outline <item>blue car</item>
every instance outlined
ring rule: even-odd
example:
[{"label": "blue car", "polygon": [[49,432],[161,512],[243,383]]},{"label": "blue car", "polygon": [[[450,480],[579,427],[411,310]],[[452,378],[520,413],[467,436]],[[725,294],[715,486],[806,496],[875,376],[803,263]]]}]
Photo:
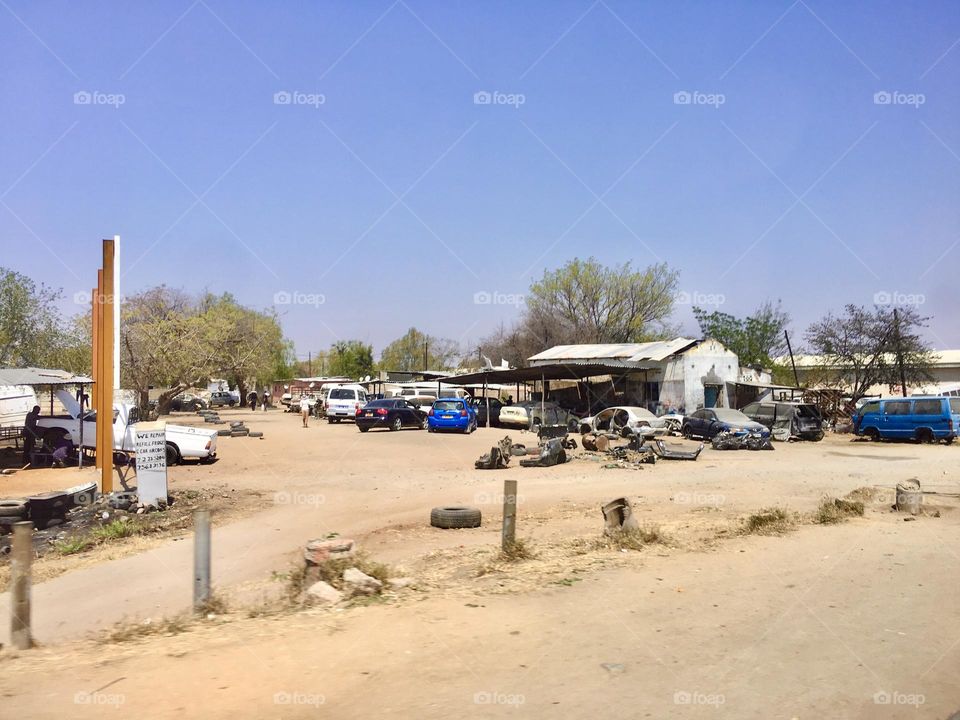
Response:
[{"label": "blue car", "polygon": [[464,433],[472,433],[477,427],[478,423],[476,410],[470,404],[468,400],[454,397],[455,398],[442,398],[435,401],[427,415],[428,431],[433,432],[440,430],[459,430]]},{"label": "blue car", "polygon": [[702,408],[684,417],[681,429],[682,435],[687,438],[699,437],[709,441],[720,432],[751,433],[758,433],[764,438],[769,437],[770,431],[766,426],[752,420],[742,412],[733,408]]},{"label": "blue car", "polygon": [[916,396],[918,397],[884,399],[868,401],[860,409],[853,418],[855,433],[873,440],[888,439],[913,440],[919,442],[935,442],[941,440],[951,444],[960,431],[960,398],[937,396]]}]

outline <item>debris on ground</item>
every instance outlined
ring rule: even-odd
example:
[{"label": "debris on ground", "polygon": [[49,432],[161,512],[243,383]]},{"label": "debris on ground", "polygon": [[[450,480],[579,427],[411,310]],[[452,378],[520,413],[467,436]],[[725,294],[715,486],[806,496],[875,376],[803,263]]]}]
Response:
[{"label": "debris on ground", "polygon": [[920,514],[923,495],[919,480],[915,478],[899,482],[896,487],[896,502],[894,507],[896,511],[909,513],[914,516]]},{"label": "debris on ground", "polygon": [[621,497],[610,501],[601,507],[605,523],[604,533],[608,535],[625,531],[634,531],[639,530],[639,523],[634,515],[630,501],[626,497]]},{"label": "debris on ground", "polygon": [[714,436],[711,442],[713,448],[719,450],[738,450],[742,449],[753,450],[774,450],[769,436],[764,436],[760,431],[723,431]]},{"label": "debris on ground", "polygon": [[510,459],[513,454],[512,450],[513,446],[510,436],[506,436],[495,446],[491,447],[489,453],[481,455],[475,463],[475,468],[480,469],[500,469],[505,468],[509,465]]},{"label": "debris on ground", "polygon": [[476,528],[481,526],[481,511],[475,508],[459,506],[435,507],[431,510],[430,525],[442,529]]},{"label": "debris on ground", "polygon": [[550,467],[567,462],[567,457],[566,452],[563,446],[563,438],[556,437],[545,441],[540,447],[539,455],[535,458],[528,458],[520,460],[521,467]]}]

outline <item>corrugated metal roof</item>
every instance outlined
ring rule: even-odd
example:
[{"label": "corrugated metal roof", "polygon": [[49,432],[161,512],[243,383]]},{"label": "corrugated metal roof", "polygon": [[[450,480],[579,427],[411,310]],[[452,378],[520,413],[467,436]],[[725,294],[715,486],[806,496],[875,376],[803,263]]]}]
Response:
[{"label": "corrugated metal roof", "polygon": [[658,341],[643,343],[599,344],[558,345],[528,358],[528,362],[557,362],[595,360],[616,360],[635,363],[647,360],[660,361],[695,344],[696,341],[680,337],[667,341]]},{"label": "corrugated metal roof", "polygon": [[[932,352],[935,357],[933,364],[938,367],[960,365],[960,350],[934,350]],[[814,367],[820,367],[824,365],[824,357],[815,355],[795,355],[794,359],[797,366],[805,368]],[[790,361],[789,356],[784,356],[778,359],[779,362],[789,365]],[[891,364],[895,362],[895,356],[891,355],[886,356],[886,361]]]},{"label": "corrugated metal roof", "polygon": [[64,370],[36,368],[29,367],[27,368],[0,368],[0,385],[48,385],[89,384],[93,382],[91,378],[83,376],[79,376]]}]

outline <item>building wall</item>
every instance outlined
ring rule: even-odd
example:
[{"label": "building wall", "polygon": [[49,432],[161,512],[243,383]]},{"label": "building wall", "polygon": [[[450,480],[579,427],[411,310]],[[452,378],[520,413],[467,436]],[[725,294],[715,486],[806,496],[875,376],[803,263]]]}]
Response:
[{"label": "building wall", "polygon": [[739,361],[737,355],[715,340],[706,340],[696,347],[689,350],[682,354],[668,359],[665,365],[660,393],[660,403],[670,411],[691,412],[704,406],[705,396],[703,378],[712,371],[719,379],[721,387],[717,405],[722,406],[729,406],[729,399],[725,393],[726,383],[736,382],[740,375]]}]

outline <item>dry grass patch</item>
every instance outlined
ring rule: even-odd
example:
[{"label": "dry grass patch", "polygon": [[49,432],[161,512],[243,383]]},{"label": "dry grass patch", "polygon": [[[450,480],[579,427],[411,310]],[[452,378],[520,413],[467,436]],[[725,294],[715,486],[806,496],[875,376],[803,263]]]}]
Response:
[{"label": "dry grass patch", "polygon": [[595,549],[602,550],[606,549],[639,551],[648,546],[657,544],[662,545],[668,545],[672,543],[671,538],[667,535],[657,526],[646,526],[631,530],[620,530],[603,536],[597,539],[594,545]]},{"label": "dry grass patch", "polygon": [[795,524],[795,520],[784,508],[776,507],[768,507],[760,510],[746,517],[743,521],[740,534],[775,535],[787,533]]},{"label": "dry grass patch", "polygon": [[813,515],[813,522],[817,524],[836,524],[844,522],[851,517],[862,517],[864,513],[864,501],[828,497],[824,497]]}]

